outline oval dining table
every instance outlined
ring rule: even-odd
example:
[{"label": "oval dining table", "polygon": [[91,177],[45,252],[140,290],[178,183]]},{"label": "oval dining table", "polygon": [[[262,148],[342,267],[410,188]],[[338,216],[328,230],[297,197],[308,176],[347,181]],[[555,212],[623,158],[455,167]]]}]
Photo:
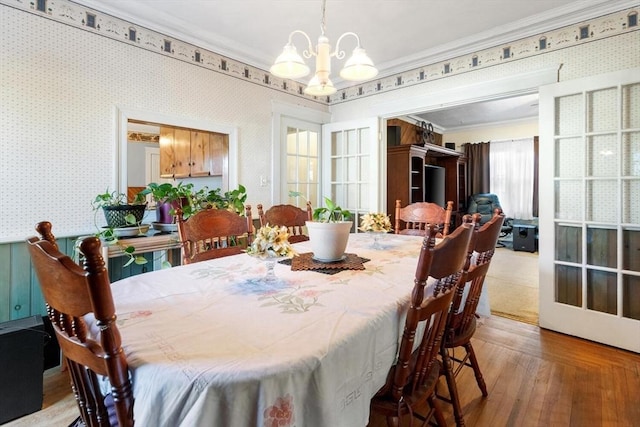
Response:
[{"label": "oval dining table", "polygon": [[[329,267],[317,271],[304,264],[295,266],[278,263],[274,270],[277,280],[264,280],[267,264],[246,254],[237,255],[136,275],[113,283],[112,288],[123,345],[130,367],[135,398],[134,413],[136,424],[143,426],[347,426],[364,426],[368,423],[370,399],[383,384],[395,358],[413,283],[422,237],[385,234],[374,249],[374,238],[366,233],[350,234],[347,252],[360,261],[343,269]],[[311,253],[309,241],[293,245],[299,254]]]}]

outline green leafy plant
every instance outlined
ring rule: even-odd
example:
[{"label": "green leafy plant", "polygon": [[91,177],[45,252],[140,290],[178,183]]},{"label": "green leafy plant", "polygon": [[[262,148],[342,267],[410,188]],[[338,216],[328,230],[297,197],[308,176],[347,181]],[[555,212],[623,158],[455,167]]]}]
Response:
[{"label": "green leafy plant", "polygon": [[[185,184],[181,182],[176,185],[169,183],[151,183],[137,195],[143,199],[150,193],[156,202],[174,202],[178,201],[183,212],[183,218],[187,219],[199,211],[205,209],[213,208],[218,209],[228,209],[244,216],[245,203],[247,198],[246,189],[242,184],[237,189],[226,191],[223,195],[220,188],[210,190],[207,186],[195,191],[192,183]],[[175,215],[175,209],[171,209],[171,214]]]},{"label": "green leafy plant", "polygon": [[137,197],[147,197],[149,194],[157,204],[156,208],[160,208],[164,203],[169,204],[170,208],[167,213],[173,217],[176,213],[176,208],[181,208],[186,218],[190,215],[194,204],[194,192],[192,183],[186,184],[180,181],[176,186],[169,182],[158,184],[153,182],[148,184],[146,188],[138,193]]},{"label": "green leafy plant", "polygon": [[[117,244],[121,246],[123,253],[130,258],[123,266],[125,267],[133,263],[140,265],[146,264],[147,260],[143,257],[139,255],[135,255],[135,248],[132,246],[125,246],[120,244],[114,228],[108,225],[105,227],[99,227],[97,223],[97,213],[105,208],[128,205],[127,197],[124,193],[120,193],[116,191],[111,191],[107,188],[105,192],[97,195],[92,202],[92,207],[94,211],[94,224],[97,230],[95,235],[103,240],[104,244],[109,245]],[[140,222],[132,212],[124,216],[125,223],[130,226],[137,226],[139,234],[143,234]],[[138,206],[146,203],[144,195],[138,194],[132,204]],[[78,246],[73,250],[79,250]]]},{"label": "green leafy plant", "polygon": [[227,209],[240,215],[244,215],[245,203],[247,198],[246,189],[243,185],[239,185],[237,189],[227,191],[222,195],[220,189],[209,190],[207,189],[201,194],[197,194],[196,197],[199,201],[199,208],[202,209],[210,208],[223,209]]},{"label": "green leafy plant", "polygon": [[[313,220],[320,222],[339,222],[349,220],[353,217],[350,211],[342,208],[329,198],[325,196],[324,201],[325,206],[314,209],[313,214]],[[307,201],[306,197],[302,193],[295,191],[289,191],[289,197],[301,197]]]},{"label": "green leafy plant", "polygon": [[175,185],[169,182],[159,184],[153,182],[148,184],[146,188],[138,193],[137,197],[141,197],[143,198],[150,194],[156,202],[169,202],[181,200],[183,198],[189,198],[193,193],[193,184],[191,183],[185,184],[181,182]]},{"label": "green leafy plant", "polygon": [[[120,193],[116,191],[111,191],[107,188],[104,193],[98,194],[92,202],[92,206],[94,210],[98,210],[105,206],[116,206],[125,205],[129,204],[127,200],[127,196],[123,193]],[[138,194],[135,198],[132,204],[137,205],[145,204],[145,200],[144,195]]]}]

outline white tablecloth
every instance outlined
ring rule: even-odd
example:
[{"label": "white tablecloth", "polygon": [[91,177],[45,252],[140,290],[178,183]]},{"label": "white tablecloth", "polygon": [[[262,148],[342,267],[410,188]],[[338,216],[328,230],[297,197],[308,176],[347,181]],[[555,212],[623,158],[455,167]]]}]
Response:
[{"label": "white tablecloth", "polygon": [[[310,271],[291,271],[290,266],[277,264],[274,271],[281,280],[276,286],[267,286],[261,279],[267,270],[264,263],[245,254],[152,272],[120,280],[112,285],[124,347],[132,372],[135,399],[134,412],[138,426],[366,426],[370,399],[383,384],[396,355],[399,337],[411,291],[422,237],[385,235],[381,250],[372,249],[373,238],[366,234],[351,234],[347,251],[369,259],[363,271],[343,271],[333,276]],[[294,245],[299,253],[312,251],[309,242]]]}]

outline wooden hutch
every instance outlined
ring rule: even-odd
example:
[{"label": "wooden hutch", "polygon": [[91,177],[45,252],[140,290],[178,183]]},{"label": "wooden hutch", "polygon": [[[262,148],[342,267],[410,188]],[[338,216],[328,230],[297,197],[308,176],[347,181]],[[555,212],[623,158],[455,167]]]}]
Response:
[{"label": "wooden hutch", "polygon": [[395,199],[400,199],[403,206],[411,203],[429,201],[428,191],[430,187],[429,176],[427,169],[431,166],[438,166],[444,169],[444,202],[453,201],[453,225],[459,225],[461,216],[467,211],[468,192],[467,179],[467,165],[466,158],[460,152],[437,145],[426,143],[422,145],[404,144],[387,147],[387,212],[394,221]]}]

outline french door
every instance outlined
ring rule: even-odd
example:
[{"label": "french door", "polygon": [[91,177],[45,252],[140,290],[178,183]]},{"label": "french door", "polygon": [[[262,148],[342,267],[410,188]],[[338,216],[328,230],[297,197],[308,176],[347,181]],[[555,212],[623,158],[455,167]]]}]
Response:
[{"label": "french door", "polygon": [[[287,117],[282,120],[281,130],[282,134],[280,139],[284,142],[282,151],[283,155],[280,171],[281,195],[282,203],[290,203],[304,209],[308,199],[313,207],[317,207],[320,200],[320,139],[321,125]],[[299,192],[304,197],[288,197],[290,191]]]},{"label": "french door", "polygon": [[322,139],[323,165],[322,193],[331,199],[344,209],[348,209],[354,216],[354,227],[351,231],[356,231],[362,215],[369,212],[379,212],[381,208],[381,189],[386,187],[382,182],[386,182],[386,174],[381,174],[381,145],[379,135],[378,118],[371,118],[362,120],[332,123],[323,125]]},{"label": "french door", "polygon": [[546,328],[640,353],[640,69],[633,69],[541,87],[540,92],[540,247],[540,326]]}]

